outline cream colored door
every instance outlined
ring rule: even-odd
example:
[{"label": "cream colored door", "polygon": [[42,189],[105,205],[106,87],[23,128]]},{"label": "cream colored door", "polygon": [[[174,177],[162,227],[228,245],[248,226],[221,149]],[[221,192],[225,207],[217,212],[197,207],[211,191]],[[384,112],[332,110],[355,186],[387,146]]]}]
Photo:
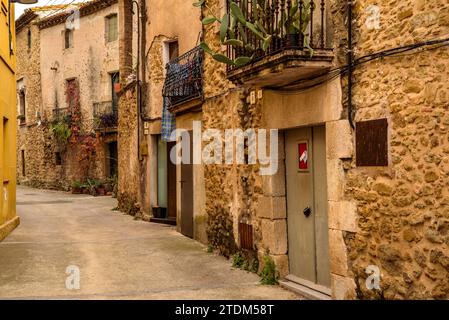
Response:
[{"label": "cream colored door", "polygon": [[327,193],[326,162],[325,127],[315,127],[313,128],[304,128],[287,131],[285,137],[287,198],[289,257],[291,275],[306,282],[330,288],[330,279],[328,249]]}]

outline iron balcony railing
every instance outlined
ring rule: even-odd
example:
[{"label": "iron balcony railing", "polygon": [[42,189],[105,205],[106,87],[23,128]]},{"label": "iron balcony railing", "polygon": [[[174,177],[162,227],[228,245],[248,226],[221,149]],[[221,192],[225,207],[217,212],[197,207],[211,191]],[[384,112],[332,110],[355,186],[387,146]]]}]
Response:
[{"label": "iron balcony railing", "polygon": [[95,129],[102,129],[113,128],[117,127],[118,123],[118,113],[117,106],[114,105],[112,101],[107,101],[105,102],[98,102],[93,104],[94,126]]},{"label": "iron balcony railing", "polygon": [[[228,46],[227,51],[228,58],[234,60],[240,56],[246,56],[253,57],[253,63],[267,56],[273,55],[285,50],[291,49],[304,50],[304,49],[321,50],[330,49],[327,43],[327,0],[232,0],[239,6],[247,20],[254,25],[260,25],[272,39],[267,50],[263,50],[263,41],[253,33],[246,28],[239,28],[236,26],[234,30],[235,37],[239,40],[245,40],[246,48],[240,47]],[[228,12],[230,12],[230,4],[231,0],[227,0],[227,4]],[[238,68],[229,64],[228,71]],[[258,8],[256,13],[254,8]]]},{"label": "iron balcony railing", "polygon": [[166,78],[163,90],[163,96],[168,98],[171,106],[175,106],[193,99],[203,97],[203,68],[204,52],[200,47],[196,47],[168,63],[166,66]]},{"label": "iron balcony railing", "polygon": [[71,118],[71,113],[69,109],[70,108],[56,108],[52,110],[53,121],[63,121],[70,122]]}]

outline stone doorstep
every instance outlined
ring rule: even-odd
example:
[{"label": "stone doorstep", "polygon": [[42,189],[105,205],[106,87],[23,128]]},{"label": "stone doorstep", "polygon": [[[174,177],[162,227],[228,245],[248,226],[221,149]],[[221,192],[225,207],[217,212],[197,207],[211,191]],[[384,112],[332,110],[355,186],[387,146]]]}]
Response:
[{"label": "stone doorstep", "polygon": [[17,216],[0,226],[0,241],[4,240],[20,223],[20,218]]},{"label": "stone doorstep", "polygon": [[279,282],[280,286],[284,288],[294,292],[310,300],[331,300],[331,296],[304,285],[298,283],[293,281],[287,280],[288,276],[285,280],[280,280]]}]

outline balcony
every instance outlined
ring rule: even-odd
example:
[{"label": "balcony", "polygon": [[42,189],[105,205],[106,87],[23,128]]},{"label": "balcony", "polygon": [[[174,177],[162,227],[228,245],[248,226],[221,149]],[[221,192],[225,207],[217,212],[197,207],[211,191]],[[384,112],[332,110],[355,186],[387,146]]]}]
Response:
[{"label": "balcony", "polygon": [[185,110],[201,105],[203,97],[203,67],[204,53],[202,49],[198,47],[196,47],[168,63],[166,66],[166,78],[163,90],[163,96],[168,98],[170,102],[169,110],[176,113]]},{"label": "balcony", "polygon": [[57,108],[52,110],[52,120],[55,122],[63,122],[70,123],[71,119],[71,113],[69,109],[70,108]]},{"label": "balcony", "polygon": [[[259,86],[282,85],[291,82],[323,73],[331,69],[334,55],[331,43],[331,34],[328,27],[328,0],[272,0],[258,1],[258,13],[253,13],[253,0],[234,0],[248,20],[254,25],[260,25],[272,39],[267,49],[263,50],[263,41],[252,33],[246,28],[235,28],[234,33],[238,40],[244,40],[248,45],[244,47],[227,46],[227,57],[233,60],[240,56],[252,56],[253,58],[250,64],[241,67],[228,65],[228,78],[233,82]],[[227,0],[229,9],[230,0]]]},{"label": "balcony", "polygon": [[95,130],[112,131],[116,131],[118,123],[118,113],[117,106],[111,101],[104,102],[93,103],[94,122],[93,126]]}]

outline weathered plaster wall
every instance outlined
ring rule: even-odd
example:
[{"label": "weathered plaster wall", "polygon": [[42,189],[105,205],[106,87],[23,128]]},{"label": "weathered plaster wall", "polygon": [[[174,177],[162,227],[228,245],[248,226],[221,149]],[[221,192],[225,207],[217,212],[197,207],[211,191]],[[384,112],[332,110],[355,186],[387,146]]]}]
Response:
[{"label": "weathered plaster wall", "polygon": [[[148,31],[146,37],[148,46],[150,47],[154,39],[161,35],[172,39],[178,39],[179,45],[179,51],[181,55],[193,48],[197,42],[201,30],[200,15],[201,13],[199,9],[193,6],[191,2],[174,0],[146,0],[147,12],[148,17],[147,24],[147,29]],[[176,7],[176,11],[172,9]]]},{"label": "weathered plaster wall", "polygon": [[64,49],[64,32],[65,24],[61,24],[41,30],[41,57],[42,55],[41,72],[42,82],[46,84],[42,91],[43,106],[46,114],[50,114],[57,104],[60,108],[66,107],[65,87],[67,79],[77,78],[79,82],[82,116],[85,121],[84,125],[86,130],[90,129],[93,116],[93,103],[98,102],[111,101],[111,94],[110,73],[119,71],[118,54],[118,41],[106,42],[105,35],[105,19],[109,14],[118,13],[118,5],[113,5],[90,15],[80,18],[80,28],[74,30],[73,39],[73,48]]}]

